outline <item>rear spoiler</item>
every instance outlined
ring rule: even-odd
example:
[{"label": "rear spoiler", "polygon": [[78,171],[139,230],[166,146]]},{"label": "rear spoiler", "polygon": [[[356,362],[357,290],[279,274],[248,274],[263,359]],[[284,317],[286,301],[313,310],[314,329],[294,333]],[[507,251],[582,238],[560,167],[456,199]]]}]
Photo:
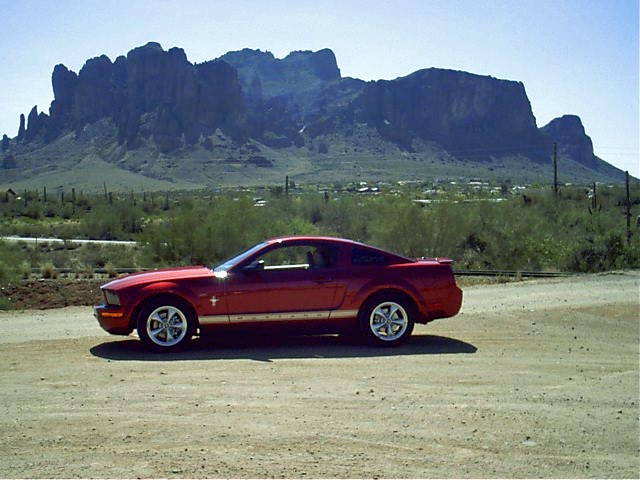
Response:
[{"label": "rear spoiler", "polygon": [[455,262],[451,259],[447,258],[431,258],[421,257],[416,260],[421,261],[427,261],[436,262],[441,264],[450,265],[454,263]]}]

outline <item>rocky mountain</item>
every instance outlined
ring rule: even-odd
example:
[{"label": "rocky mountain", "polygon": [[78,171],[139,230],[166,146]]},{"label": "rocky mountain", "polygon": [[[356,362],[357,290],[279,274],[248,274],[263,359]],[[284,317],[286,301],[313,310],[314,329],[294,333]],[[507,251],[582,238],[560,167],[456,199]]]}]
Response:
[{"label": "rocky mountain", "polygon": [[429,68],[396,79],[367,82],[342,77],[332,50],[293,52],[279,60],[269,52],[246,49],[228,53],[217,59],[198,64],[191,63],[181,48],[164,49],[153,41],[111,61],[105,54],[87,61],[77,74],[63,65],[55,65],[52,76],[54,99],[46,115],[34,106],[27,116],[21,115],[17,138],[2,138],[6,182],[18,182],[24,177],[75,168],[88,158],[141,177],[165,181],[194,181],[199,184],[237,182],[268,182],[285,174],[304,178],[364,177],[489,176],[542,175],[551,160],[552,143],[558,143],[568,179],[621,179],[622,173],[596,157],[579,117],[567,114],[538,129],[523,83],[457,71]]},{"label": "rocky mountain", "polygon": [[192,66],[182,49],[174,48],[165,52],[157,42],[131,50],[126,56],[118,57],[113,63],[104,55],[87,61],[77,76],[63,65],[55,66],[52,77],[54,95],[49,118],[42,117],[33,125],[30,114],[25,138],[28,142],[31,130],[38,130],[32,137],[44,129],[46,139],[50,140],[66,130],[72,129],[80,134],[84,127],[105,118],[110,120],[116,128],[118,141],[136,149],[141,138],[152,138],[161,151],[171,151],[178,147],[182,136],[187,144],[195,144],[202,135],[210,134],[217,128],[221,128],[233,135],[241,136],[246,131],[246,115],[236,71],[224,62],[214,61]]},{"label": "rocky mountain", "polygon": [[588,167],[596,169],[598,166],[598,160],[593,153],[593,145],[590,137],[586,135],[585,130],[579,117],[575,115],[565,115],[561,117],[554,119],[545,126],[541,128],[542,132],[558,144],[561,153]]},{"label": "rocky mountain", "polygon": [[354,114],[356,121],[364,122],[375,127],[383,137],[408,146],[415,137],[436,142],[457,157],[472,160],[482,159],[494,155],[518,154],[533,146],[537,149],[529,156],[535,161],[542,161],[549,142],[538,129],[522,83],[503,80],[461,72],[431,68],[418,71],[410,75],[391,81],[380,81],[367,84],[362,93],[354,103]]},{"label": "rocky mountain", "polygon": [[319,109],[318,98],[323,89],[329,85],[340,81],[341,77],[334,54],[330,49],[324,49],[317,52],[303,51],[292,52],[283,59],[275,59],[272,53],[258,50],[244,49],[223,55],[220,59],[231,65],[237,70],[239,79],[248,104],[255,105],[278,98],[283,99],[294,116],[294,120],[300,120],[310,113]]}]

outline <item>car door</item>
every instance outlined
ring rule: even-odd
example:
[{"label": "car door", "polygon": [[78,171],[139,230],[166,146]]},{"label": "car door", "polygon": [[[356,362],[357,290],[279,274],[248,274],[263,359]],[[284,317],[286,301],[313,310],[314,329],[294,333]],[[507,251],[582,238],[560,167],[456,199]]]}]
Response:
[{"label": "car door", "polygon": [[250,265],[233,272],[226,283],[226,298],[230,323],[253,322],[267,322],[317,320],[327,319],[330,311],[336,307],[335,302],[337,285],[335,275],[336,266],[331,256],[333,249],[325,245],[302,243],[294,243],[277,246],[268,252],[253,259]]}]

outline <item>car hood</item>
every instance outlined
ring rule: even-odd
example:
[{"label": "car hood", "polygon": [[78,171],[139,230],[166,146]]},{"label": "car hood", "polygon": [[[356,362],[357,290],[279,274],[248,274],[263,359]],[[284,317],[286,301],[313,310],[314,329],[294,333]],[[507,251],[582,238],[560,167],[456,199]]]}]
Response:
[{"label": "car hood", "polygon": [[134,286],[138,286],[155,282],[197,278],[213,276],[213,272],[208,268],[201,266],[194,266],[192,267],[184,267],[163,269],[137,273],[131,274],[121,278],[116,279],[101,286],[101,288],[111,290],[120,290]]}]

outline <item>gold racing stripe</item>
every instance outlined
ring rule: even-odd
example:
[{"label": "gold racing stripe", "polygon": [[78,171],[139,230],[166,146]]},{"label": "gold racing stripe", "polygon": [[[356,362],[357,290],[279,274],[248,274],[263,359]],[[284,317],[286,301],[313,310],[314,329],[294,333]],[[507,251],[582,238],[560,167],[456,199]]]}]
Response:
[{"label": "gold racing stripe", "polygon": [[210,315],[206,316],[199,317],[199,321],[200,325],[223,325],[229,323],[229,315]]},{"label": "gold racing stripe", "polygon": [[354,318],[358,315],[358,310],[334,310],[330,312],[330,319]]},{"label": "gold racing stripe", "polygon": [[329,311],[286,312],[263,313],[257,314],[223,315],[202,316],[199,320],[201,325],[221,325],[229,323],[275,322],[280,321],[303,321],[332,319],[355,318],[357,315],[357,310],[331,310]]}]

